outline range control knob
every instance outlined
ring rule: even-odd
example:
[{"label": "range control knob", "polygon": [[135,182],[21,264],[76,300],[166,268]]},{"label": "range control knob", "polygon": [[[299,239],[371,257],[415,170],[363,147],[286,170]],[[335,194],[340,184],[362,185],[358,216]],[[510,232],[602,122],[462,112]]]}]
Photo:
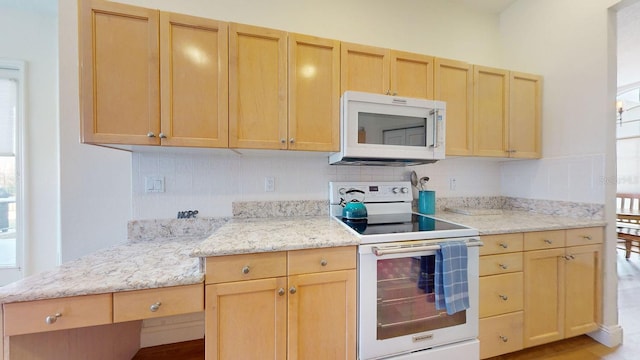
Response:
[{"label": "range control knob", "polygon": [[341,195],[345,195],[346,189],[344,188],[340,188],[338,191],[339,194]]},{"label": "range control knob", "polygon": [[402,187],[401,189],[401,193],[405,194],[408,193],[408,188],[406,187]]},{"label": "range control knob", "polygon": [[392,189],[392,193],[394,194],[398,194],[400,191],[401,190],[397,187],[393,187]]}]

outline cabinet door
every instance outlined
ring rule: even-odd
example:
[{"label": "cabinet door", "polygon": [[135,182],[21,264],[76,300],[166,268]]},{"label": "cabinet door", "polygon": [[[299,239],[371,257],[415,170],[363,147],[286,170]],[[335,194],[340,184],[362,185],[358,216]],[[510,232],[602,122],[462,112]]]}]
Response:
[{"label": "cabinet door", "polygon": [[288,360],[321,359],[356,359],[356,270],[344,270],[331,272],[297,275],[289,277],[288,356]]},{"label": "cabinet door", "polygon": [[341,45],[341,94],[348,90],[358,91],[381,94],[386,94],[390,92],[389,83],[390,57],[388,49],[374,47],[343,42]]},{"label": "cabinet door", "polygon": [[287,51],[286,32],[241,24],[231,23],[229,33],[229,147],[236,148],[287,149]]},{"label": "cabinet door", "polygon": [[390,89],[392,93],[400,96],[407,97],[429,99],[433,99],[433,68],[434,58],[430,56],[392,50],[390,52]]},{"label": "cabinet door", "polygon": [[507,156],[507,134],[509,133],[508,122],[509,90],[509,72],[505,70],[480,66],[475,65],[474,70],[474,138],[473,142],[475,155],[503,157]]},{"label": "cabinet door", "polygon": [[161,55],[161,108],[162,130],[161,136],[162,145],[205,147],[228,147],[228,74],[227,23],[173,13],[161,12],[160,17]]},{"label": "cabinet door", "polygon": [[524,347],[530,347],[554,341],[564,338],[565,295],[564,270],[564,248],[524,252],[524,312],[525,316],[524,341]]},{"label": "cabinet door", "polygon": [[158,137],[160,125],[158,19],[159,11],[100,0],[79,1],[80,11],[80,86],[81,142],[88,143],[157,145],[161,142]]},{"label": "cabinet door", "polygon": [[286,359],[286,320],[287,298],[285,290],[287,284],[285,277],[218,284],[206,286],[205,338],[206,360],[257,359]]},{"label": "cabinet door", "polygon": [[434,83],[434,96],[436,100],[446,101],[447,105],[446,114],[446,155],[471,155],[473,152],[472,142],[473,126],[473,74],[472,65],[464,62],[452,60],[435,58]]},{"label": "cabinet door", "polygon": [[565,337],[571,337],[597,330],[601,311],[600,307],[601,289],[601,245],[589,245],[583,246],[570,247],[566,249],[566,254],[568,258],[565,263],[566,267],[565,276],[566,297],[565,326]]},{"label": "cabinet door", "polygon": [[297,150],[338,151],[340,138],[339,102],[340,96],[340,41],[295,34],[289,34],[289,96],[288,149]]},{"label": "cabinet door", "polygon": [[510,157],[523,158],[541,158],[541,95],[542,79],[540,76],[515,72],[510,72],[510,95],[509,118],[509,139],[508,150]]}]

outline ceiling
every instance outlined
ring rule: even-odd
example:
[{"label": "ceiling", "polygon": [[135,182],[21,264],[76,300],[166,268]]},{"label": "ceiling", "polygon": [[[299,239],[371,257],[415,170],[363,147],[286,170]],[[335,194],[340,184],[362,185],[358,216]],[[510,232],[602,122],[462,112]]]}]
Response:
[{"label": "ceiling", "polygon": [[500,13],[508,7],[517,0],[450,0],[449,1],[461,4],[479,10],[491,13]]}]

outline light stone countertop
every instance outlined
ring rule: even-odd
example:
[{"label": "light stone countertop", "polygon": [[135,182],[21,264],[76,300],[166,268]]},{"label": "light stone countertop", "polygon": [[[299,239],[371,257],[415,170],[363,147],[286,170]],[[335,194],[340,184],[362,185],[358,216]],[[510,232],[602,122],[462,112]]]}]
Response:
[{"label": "light stone countertop", "polygon": [[599,226],[605,226],[607,222],[601,219],[577,218],[563,216],[549,215],[523,211],[503,210],[501,214],[489,215],[468,215],[446,211],[438,211],[434,216],[441,219],[465,225],[477,229],[480,235],[540,231]]},{"label": "light stone countertop", "polygon": [[195,246],[202,241],[202,237],[197,238],[186,238],[164,239],[160,241],[148,241],[130,242],[105,249],[63,264],[54,269],[30,276],[16,282],[0,287],[0,304],[5,303],[76,296],[155,288],[203,283],[204,275],[200,269],[200,260],[189,256]]},{"label": "light stone countertop", "polygon": [[327,215],[322,216],[285,217],[271,218],[250,218],[232,219],[196,247],[191,254],[192,256],[203,257],[290,250],[358,245],[360,240],[337,220]]}]

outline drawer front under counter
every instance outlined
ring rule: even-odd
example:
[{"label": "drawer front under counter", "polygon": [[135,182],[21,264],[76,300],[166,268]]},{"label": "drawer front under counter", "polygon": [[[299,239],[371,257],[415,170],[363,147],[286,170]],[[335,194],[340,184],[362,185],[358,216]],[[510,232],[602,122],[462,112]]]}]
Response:
[{"label": "drawer front under counter", "polygon": [[479,320],[479,334],[478,338],[480,342],[480,358],[484,359],[516,351],[523,349],[523,330],[524,316],[522,311],[512,313],[485,318]]},{"label": "drawer front under counter", "polygon": [[481,318],[522,310],[524,303],[523,293],[524,285],[523,272],[516,272],[514,273],[504,274],[481,277],[479,281],[479,317]]},{"label": "drawer front under counter", "polygon": [[9,336],[91,326],[108,324],[112,323],[112,294],[91,295],[32,301],[4,304],[4,335]]},{"label": "drawer front under counter", "polygon": [[210,257],[206,257],[206,271],[205,280],[207,284],[260,279],[266,278],[286,276],[287,272],[287,252],[267,252],[262,253],[234,255]]},{"label": "drawer front under counter", "polygon": [[518,252],[523,250],[523,233],[511,233],[509,234],[485,235],[481,236],[481,240],[484,245],[480,249],[480,256],[488,255],[509,253],[514,252]]},{"label": "drawer front under counter", "polygon": [[501,274],[523,271],[523,256],[521,252],[517,252],[513,253],[494,255],[489,255],[480,257],[479,268],[479,275],[483,276]]},{"label": "drawer front under counter", "polygon": [[195,285],[181,286],[165,288],[140,290],[136,291],[119,292],[113,294],[114,322],[120,322],[160,317],[204,311],[204,284],[197,284]]},{"label": "drawer front under counter", "polygon": [[566,230],[566,246],[577,246],[599,244],[603,243],[603,227],[589,227],[591,228],[586,228],[570,229]]},{"label": "drawer front under counter", "polygon": [[565,230],[553,230],[551,231],[541,231],[525,233],[524,236],[524,251],[565,247]]},{"label": "drawer front under counter", "polygon": [[292,275],[321,272],[352,269],[356,268],[357,255],[355,246],[339,247],[297,250],[288,252],[288,274]]}]

